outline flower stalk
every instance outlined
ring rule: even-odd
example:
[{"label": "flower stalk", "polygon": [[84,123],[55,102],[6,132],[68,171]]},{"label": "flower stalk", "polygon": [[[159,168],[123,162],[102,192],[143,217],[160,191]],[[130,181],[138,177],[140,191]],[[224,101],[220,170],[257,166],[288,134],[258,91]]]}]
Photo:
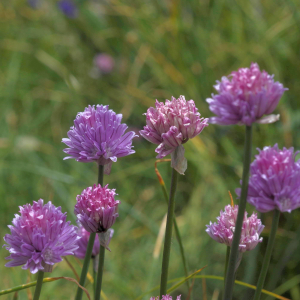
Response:
[{"label": "flower stalk", "polygon": [[37,282],[36,286],[33,300],[37,300],[39,299],[42,287],[44,275],[44,272],[40,270],[39,272],[38,270],[37,280]]},{"label": "flower stalk", "polygon": [[172,167],[172,172],[171,187],[170,191],[168,209],[168,213],[166,227],[163,257],[161,275],[160,294],[160,298],[167,293],[167,288],[168,272],[170,253],[171,248],[172,230],[173,222],[174,218],[175,200],[175,196],[177,185],[178,172],[173,168]]},{"label": "flower stalk", "polygon": [[95,295],[95,300],[100,300],[101,294],[102,281],[104,265],[105,251],[105,247],[101,246],[100,245],[99,260],[97,276],[97,279]]},{"label": "flower stalk", "polygon": [[257,286],[253,300],[259,300],[262,290],[266,276],[270,261],[272,252],[274,245],[276,234],[276,233],[278,226],[280,214],[279,210],[275,209],[274,211],[272,225],[267,247],[263,263],[258,281]]},{"label": "flower stalk", "polygon": [[239,250],[239,246],[242,228],[243,221],[246,205],[248,190],[249,173],[251,158],[252,133],[252,126],[246,126],[244,153],[243,170],[242,181],[241,196],[240,200],[238,214],[235,229],[229,260],[227,273],[225,283],[224,297],[222,298],[225,300],[231,300],[233,291],[235,277],[236,265],[238,258]]}]

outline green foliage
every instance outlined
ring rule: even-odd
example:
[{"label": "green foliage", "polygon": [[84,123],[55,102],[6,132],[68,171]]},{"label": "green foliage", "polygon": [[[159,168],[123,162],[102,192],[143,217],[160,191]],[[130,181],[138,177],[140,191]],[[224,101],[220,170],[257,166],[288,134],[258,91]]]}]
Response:
[{"label": "green foliage", "polygon": [[[3,0],[0,4],[0,112],[0,236],[8,233],[7,227],[20,205],[42,198],[62,207],[68,214],[68,218],[74,222],[73,208],[77,194],[97,181],[97,165],[65,161],[61,140],[66,134],[77,113],[89,104],[109,104],[112,109],[123,114],[125,122],[135,129],[141,129],[145,122],[143,114],[156,98],[161,101],[183,94],[189,99],[194,99],[203,117],[211,116],[205,99],[211,95],[215,81],[240,67],[248,67],[251,62],[257,62],[288,88],[277,109],[281,116],[281,121],[270,125],[253,126],[253,158],[256,153],[255,148],[272,145],[300,148],[299,128],[300,116],[298,96],[300,92],[300,62],[299,58],[300,6],[297,0],[244,1],[240,0],[180,0],[168,1],[146,0],[76,1],[80,11],[78,19],[69,19],[59,11],[56,1],[41,1],[41,6],[34,11],[25,0]],[[166,212],[166,204],[154,171],[155,146],[140,138],[134,140],[136,154],[120,159],[113,165],[111,175],[103,180],[116,190],[121,201],[119,218],[114,226],[115,235],[111,243],[112,252],[106,255],[103,290],[110,300],[121,299],[134,299],[159,283],[161,256],[155,258],[153,254],[162,220]],[[203,274],[223,275],[226,246],[215,243],[205,232],[206,226],[230,200],[226,191],[238,188],[242,169],[243,127],[234,126],[226,127],[210,125],[202,134],[185,145],[189,165],[185,176],[180,176],[176,201],[177,222],[182,236],[190,273],[208,264]],[[272,290],[287,281],[296,285],[281,289],[285,296],[296,300],[299,293],[297,277],[300,262],[299,245],[294,238],[299,236],[299,210],[281,217],[278,235],[269,274],[281,273],[268,282],[265,289]],[[244,256],[237,278],[255,285],[266,244],[266,238],[258,250]],[[18,268],[5,269],[3,261],[8,252],[2,247],[0,258],[1,290],[34,280],[34,276]],[[89,77],[94,55],[101,52],[111,54],[116,62],[114,71],[97,79]],[[75,290],[62,280],[43,286],[42,299],[68,299]],[[180,277],[184,274],[177,242],[173,239],[171,256],[170,279]],[[51,276],[74,276],[63,261],[56,268]],[[208,298],[222,290],[222,283],[207,281]],[[168,188],[170,184],[170,166],[166,163],[158,166]],[[235,290],[236,299],[248,299],[253,294],[238,286]],[[194,295],[202,295],[202,282],[195,280]],[[270,227],[271,215],[266,214],[263,221],[267,231]],[[27,299],[27,291],[20,291],[18,300]],[[187,295],[186,285],[182,285],[178,292]],[[74,259],[70,258],[76,269],[81,269]],[[254,208],[247,206],[248,213]]]}]

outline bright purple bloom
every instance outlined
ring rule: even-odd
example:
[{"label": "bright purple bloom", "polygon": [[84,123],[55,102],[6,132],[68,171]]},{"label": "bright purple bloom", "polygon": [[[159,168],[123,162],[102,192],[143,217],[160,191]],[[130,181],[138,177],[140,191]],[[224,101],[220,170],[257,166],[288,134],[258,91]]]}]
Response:
[{"label": "bright purple bloom", "polygon": [[75,1],[69,0],[61,0],[58,2],[58,6],[60,10],[61,10],[63,14],[70,18],[76,18],[78,15],[78,10],[74,2]]},{"label": "bright purple bloom", "polygon": [[74,212],[78,220],[84,228],[86,230],[89,232],[94,232],[99,233],[106,232],[113,225],[115,221],[118,216],[118,205],[120,201],[114,199],[115,194],[115,189],[109,189],[107,185],[103,187],[99,184],[88,188],[84,190],[81,194],[77,196],[77,202],[75,206]]},{"label": "bright purple bloom", "polygon": [[113,111],[108,109],[108,106],[98,105],[96,106],[88,106],[84,111],[77,114],[74,124],[68,132],[68,138],[62,139],[62,142],[66,144],[69,148],[64,149],[64,152],[71,155],[63,159],[68,159],[73,158],[80,162],[90,162],[94,161],[101,165],[105,165],[105,173],[109,174],[112,162],[116,162],[118,157],[127,156],[136,152],[132,149],[132,139],[136,136],[133,131],[125,133],[125,132],[128,127],[126,124],[121,124],[122,114],[117,114]]},{"label": "bright purple bloom", "polygon": [[[258,149],[259,153],[255,158],[250,167],[250,175],[247,201],[256,207],[257,210],[261,212],[267,212],[276,209],[280,210],[282,212],[290,212],[300,206],[300,159],[295,163],[295,157],[300,152],[294,152],[294,148],[279,150],[277,143],[272,147],[264,147],[263,150]],[[240,189],[236,189],[236,193],[240,196]]]},{"label": "bright purple bloom", "polygon": [[[161,299],[162,300],[172,300],[172,297],[169,295],[163,295]],[[159,296],[155,297],[151,297],[150,300],[159,300]],[[176,300],[181,300],[181,295],[180,295],[176,297]]]},{"label": "bright purple bloom", "polygon": [[[220,212],[220,216],[216,218],[219,222],[215,223],[210,222],[210,225],[206,225],[207,227],[206,232],[215,240],[228,246],[231,246],[233,238],[238,211],[238,204],[233,207],[230,205],[225,206],[225,210]],[[247,216],[247,212],[245,212],[242,229],[239,247],[239,251],[242,253],[254,249],[259,242],[262,242],[262,238],[259,237],[264,228],[264,225],[262,225],[261,220],[257,218],[257,214],[253,213],[248,219]]]},{"label": "bright purple bloom", "polygon": [[[279,119],[279,115],[269,115],[273,112],[285,90],[287,90],[280,82],[274,82],[273,76],[269,75],[266,71],[260,71],[259,67],[257,63],[252,63],[250,68],[241,68],[237,71],[233,72],[227,77],[222,77],[221,82],[217,81],[217,84],[214,86],[218,93],[217,95],[212,94],[212,98],[206,100],[209,104],[209,109],[217,116],[210,118],[210,123],[225,125],[237,124],[250,126],[253,122],[262,123],[273,123]],[[268,115],[270,116],[263,117],[264,115]]]},{"label": "bright purple bloom", "polygon": [[[146,117],[146,126],[140,132],[141,135],[150,142],[159,145],[155,151],[158,153],[157,158],[162,158],[169,154],[174,153],[176,148],[184,159],[184,150],[181,145],[185,143],[190,139],[200,134],[205,127],[208,126],[208,119],[200,118],[200,114],[197,109],[193,100],[186,101],[184,96],[181,96],[177,99],[173,97],[171,101],[167,100],[165,103],[156,101],[156,108],[151,107],[147,110]],[[179,146],[182,149],[178,149]]]},{"label": "bright purple bloom", "polygon": [[111,72],[112,72],[113,69],[115,64],[113,57],[108,54],[102,53],[97,55],[96,55],[94,59],[94,63],[95,65],[102,74],[107,74]]},{"label": "bright purple bloom", "polygon": [[6,258],[12,260],[5,265],[11,267],[23,265],[22,269],[29,269],[33,274],[41,270],[45,272],[51,272],[53,264],[62,261],[62,256],[73,255],[75,251],[78,247],[77,243],[79,238],[76,232],[77,228],[66,221],[66,213],[61,213],[61,207],[55,207],[50,201],[44,205],[41,198],[38,202],[34,201],[32,207],[29,203],[20,207],[20,215],[16,214],[12,222],[13,226],[9,225],[12,234],[6,234],[4,238],[6,243],[5,248],[10,252],[10,256]]}]

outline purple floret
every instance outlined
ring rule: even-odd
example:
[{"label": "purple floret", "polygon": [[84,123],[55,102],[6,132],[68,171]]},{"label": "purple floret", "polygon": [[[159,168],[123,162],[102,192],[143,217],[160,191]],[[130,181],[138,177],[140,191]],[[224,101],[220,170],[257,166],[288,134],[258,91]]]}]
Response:
[{"label": "purple floret", "polygon": [[68,132],[68,138],[65,138],[61,141],[69,147],[63,151],[69,155],[63,159],[75,159],[80,162],[90,162],[94,161],[101,165],[109,166],[107,173],[109,173],[112,162],[116,162],[117,158],[129,155],[136,152],[132,149],[132,139],[136,136],[133,131],[125,133],[125,132],[128,127],[126,124],[121,124],[122,114],[117,114],[113,111],[108,109],[108,106],[98,105],[96,106],[89,106],[82,112],[78,113],[73,125]]},{"label": "purple floret", "polygon": [[[168,295],[163,295],[161,299],[162,300],[171,300],[173,299],[172,296],[171,296],[167,294]],[[159,300],[159,296],[155,297],[151,297],[150,300]],[[176,300],[181,300],[181,295],[180,295],[176,297]]]},{"label": "purple floret", "polygon": [[14,267],[23,265],[22,269],[30,269],[30,272],[34,274],[40,270],[46,272],[50,272],[54,264],[62,261],[62,257],[68,255],[73,255],[75,251],[78,247],[77,243],[79,238],[77,234],[77,227],[70,224],[70,222],[66,222],[66,213],[61,213],[61,207],[55,207],[50,201],[44,205],[41,198],[38,202],[34,201],[33,205],[27,204],[20,207],[20,215],[16,214],[12,222],[14,224],[7,226],[11,229],[11,234],[6,234],[4,239],[7,244],[3,246],[11,253],[6,259],[12,259],[5,265],[8,267]]},{"label": "purple floret", "polygon": [[[219,217],[217,217],[218,222],[214,223],[210,222],[207,226],[206,232],[215,240],[220,243],[222,243],[230,247],[232,243],[234,234],[236,221],[238,212],[238,204],[233,207],[230,205],[226,205],[224,212],[222,210]],[[262,238],[259,237],[264,228],[264,225],[262,225],[261,220],[257,218],[257,214],[253,213],[248,219],[247,212],[245,212],[242,229],[239,247],[239,252],[243,253],[243,252],[253,250],[259,242],[262,242]]]},{"label": "purple floret", "polygon": [[[210,118],[210,123],[222,125],[229,125],[234,124],[251,126],[250,125],[255,122],[260,123],[273,123],[279,119],[279,115],[270,115],[275,109],[286,88],[279,82],[274,82],[273,76],[269,75],[266,71],[260,71],[259,67],[257,63],[252,63],[250,68],[241,68],[227,77],[222,77],[221,82],[217,81],[217,84],[214,86],[218,93],[205,101],[209,102],[209,109],[217,116]],[[269,116],[262,117],[267,114]]]},{"label": "purple floret", "polygon": [[58,6],[62,13],[69,18],[76,18],[78,15],[78,9],[74,2],[75,1],[69,0],[61,0],[58,2]]},{"label": "purple floret", "polygon": [[[253,162],[250,167],[250,174],[248,194],[248,202],[256,207],[257,210],[261,212],[267,212],[276,209],[280,210],[282,212],[290,212],[300,206],[300,159],[295,163],[295,158],[298,152],[294,152],[294,148],[279,150],[277,143],[272,147],[264,147],[263,150],[258,149],[259,153]],[[240,188],[236,190],[237,195],[240,196],[241,190]]]}]

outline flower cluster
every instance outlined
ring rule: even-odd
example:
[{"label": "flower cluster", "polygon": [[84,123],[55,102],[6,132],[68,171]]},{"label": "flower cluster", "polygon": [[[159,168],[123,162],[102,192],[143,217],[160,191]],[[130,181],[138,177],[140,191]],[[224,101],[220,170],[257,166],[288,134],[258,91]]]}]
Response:
[{"label": "flower cluster", "polygon": [[80,162],[90,162],[94,161],[101,165],[105,165],[105,173],[109,174],[112,162],[116,162],[118,157],[127,156],[136,152],[132,149],[132,139],[136,136],[133,131],[125,133],[125,132],[128,127],[126,124],[121,124],[122,116],[121,114],[117,114],[113,111],[108,109],[108,106],[98,105],[96,106],[89,106],[82,112],[78,113],[73,126],[68,132],[68,138],[65,138],[61,141],[69,147],[63,150],[70,156],[64,158],[66,159],[73,158]]},{"label": "flower cluster", "polygon": [[73,19],[77,17],[78,15],[78,9],[76,5],[73,1],[74,0],[61,0],[58,2],[58,6],[62,13],[69,18]]},{"label": "flower cluster", "polygon": [[[220,243],[223,243],[228,246],[231,246],[233,238],[238,211],[238,204],[233,207],[230,205],[225,206],[225,210],[220,212],[220,216],[217,217],[218,223],[214,223],[210,222],[207,226],[206,232],[215,240]],[[242,252],[249,251],[255,248],[258,243],[263,241],[259,236],[264,229],[264,225],[262,225],[261,220],[256,217],[258,216],[254,213],[247,219],[247,212],[245,212],[242,229],[239,247],[239,251]]]},{"label": "flower cluster", "polygon": [[[276,209],[280,210],[282,212],[290,212],[300,206],[300,159],[295,163],[295,158],[298,152],[294,152],[294,148],[279,150],[277,143],[272,147],[264,147],[263,150],[258,149],[259,153],[253,162],[250,167],[250,174],[248,196],[248,202],[255,206],[258,211],[263,212],[267,212]],[[240,197],[241,189],[237,189],[236,192]]]},{"label": "flower cluster", "polygon": [[[217,116],[211,118],[209,122],[222,125],[238,124],[242,126],[242,124],[250,126],[253,122],[264,123],[271,123],[276,121],[279,119],[279,115],[268,115],[273,112],[285,90],[287,90],[280,82],[274,82],[273,76],[264,71],[260,71],[259,67],[257,63],[252,63],[250,68],[242,68],[235,72],[231,72],[230,78],[223,76],[221,82],[217,81],[217,84],[214,86],[218,93],[207,100],[210,110]],[[270,116],[262,118],[265,114]]]},{"label": "flower cluster", "polygon": [[[167,100],[165,103],[156,101],[156,108],[151,107],[147,110],[146,117],[146,126],[140,132],[141,135],[150,142],[159,145],[155,151],[158,153],[157,158],[162,158],[169,154],[173,153],[179,146],[182,147],[179,151],[183,160],[184,156],[184,149],[181,145],[185,143],[190,139],[198,135],[208,124],[208,119],[200,118],[200,114],[197,109],[193,100],[186,101],[184,96],[181,96],[177,99],[173,97],[171,101]],[[183,173],[184,171],[178,169],[179,173]],[[172,158],[173,165],[175,163],[173,156]],[[186,169],[185,165],[182,169]]]},{"label": "flower cluster", "polygon": [[13,260],[6,264],[7,267],[11,267],[24,265],[21,269],[30,269],[31,274],[40,271],[49,272],[54,264],[62,261],[62,256],[73,255],[78,246],[77,244],[78,238],[76,231],[76,227],[70,224],[70,222],[66,222],[66,213],[62,213],[60,207],[56,207],[50,202],[44,205],[42,198],[32,205],[28,204],[20,207],[20,215],[16,214],[13,220],[13,226],[8,226],[12,234],[6,234],[4,238],[7,245],[4,245],[11,255],[5,259]]},{"label": "flower cluster", "polygon": [[90,232],[100,233],[105,232],[113,225],[115,221],[118,216],[118,205],[120,202],[119,200],[115,200],[114,197],[116,194],[114,189],[109,189],[107,185],[103,187],[99,184],[88,188],[84,190],[81,194],[77,196],[77,202],[75,206],[74,212],[78,220],[87,231]]},{"label": "flower cluster", "polygon": [[[161,299],[162,300],[172,300],[172,296],[168,295],[163,295]],[[159,296],[157,297],[151,297],[150,300],[160,300],[159,297]],[[181,295],[180,295],[176,297],[176,300],[181,300]]]}]

